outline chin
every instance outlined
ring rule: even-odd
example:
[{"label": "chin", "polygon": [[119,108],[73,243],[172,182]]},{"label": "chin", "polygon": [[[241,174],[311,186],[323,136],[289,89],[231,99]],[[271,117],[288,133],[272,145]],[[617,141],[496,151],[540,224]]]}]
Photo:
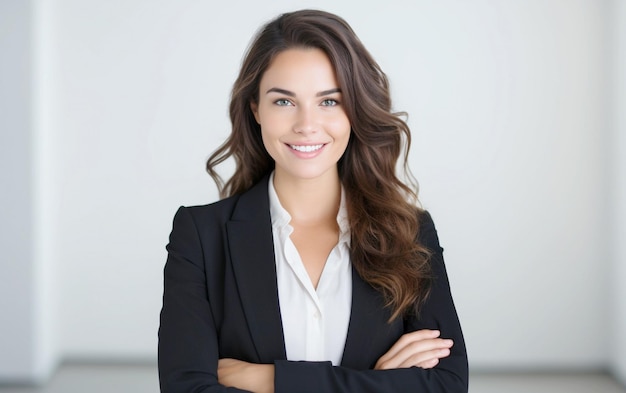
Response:
[{"label": "chin", "polygon": [[285,174],[293,179],[308,180],[312,180],[321,179],[325,177],[337,177],[338,175],[337,171],[332,168],[312,168],[304,169],[300,170],[292,170],[285,171]]}]

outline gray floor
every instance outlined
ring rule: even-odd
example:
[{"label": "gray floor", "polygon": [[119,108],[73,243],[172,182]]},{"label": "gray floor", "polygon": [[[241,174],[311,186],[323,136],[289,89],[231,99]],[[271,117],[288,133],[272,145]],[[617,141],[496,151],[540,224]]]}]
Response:
[{"label": "gray floor", "polygon": [[506,393],[626,393],[626,390],[616,382],[608,375],[592,373],[585,373],[537,374],[519,374],[515,373],[507,374],[498,374],[483,373],[470,375],[470,393]]},{"label": "gray floor", "polygon": [[[87,391],[91,393],[159,393],[155,366],[121,365],[64,365],[45,387],[10,387],[0,385],[0,393],[82,393]],[[503,374],[480,373],[472,375],[470,379],[470,393],[626,393],[626,390],[621,387],[607,375],[589,373],[565,374],[521,374],[517,373]]]}]

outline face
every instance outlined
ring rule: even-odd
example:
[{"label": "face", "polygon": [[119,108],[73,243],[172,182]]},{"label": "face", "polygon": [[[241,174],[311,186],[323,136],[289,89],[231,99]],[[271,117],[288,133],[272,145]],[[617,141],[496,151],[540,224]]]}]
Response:
[{"label": "face", "polygon": [[342,96],[332,64],[324,52],[318,49],[288,49],[277,55],[263,75],[260,82],[258,103],[251,103],[251,108],[260,127],[265,148],[275,162],[275,178],[283,180],[322,179],[338,179],[337,163],[345,151],[350,137],[350,124],[342,104]]}]

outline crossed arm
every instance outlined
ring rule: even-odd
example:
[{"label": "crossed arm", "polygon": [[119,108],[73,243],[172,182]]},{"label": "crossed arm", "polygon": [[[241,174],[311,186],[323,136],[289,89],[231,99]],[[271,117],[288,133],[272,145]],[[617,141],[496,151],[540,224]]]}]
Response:
[{"label": "crossed arm", "polygon": [[[440,338],[440,332],[436,330],[429,330],[425,329],[405,334],[382,356],[378,360],[374,369],[381,370],[416,367],[427,369],[435,367],[441,358],[447,357],[453,344],[452,340]],[[258,393],[274,393],[274,375],[275,369],[274,365],[249,363],[244,361],[233,359],[220,359],[218,363],[218,382],[227,387],[233,387]]]}]

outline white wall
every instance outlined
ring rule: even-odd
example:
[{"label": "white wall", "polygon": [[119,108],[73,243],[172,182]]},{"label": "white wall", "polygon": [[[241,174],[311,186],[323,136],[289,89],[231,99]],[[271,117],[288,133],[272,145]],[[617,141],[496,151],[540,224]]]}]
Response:
[{"label": "white wall", "polygon": [[[204,160],[228,133],[227,107],[229,90],[250,37],[262,23],[282,11],[313,5],[345,16],[390,77],[396,109],[408,111],[414,136],[411,165],[421,184],[422,204],[432,212],[438,226],[473,368],[593,368],[606,366],[610,360],[609,289],[610,281],[607,153],[609,149],[607,68],[610,43],[606,26],[611,21],[607,3],[590,0],[495,1],[388,1],[381,3],[275,1],[271,5],[255,2],[223,2],[217,8],[206,2],[56,0],[39,4],[40,25],[37,78],[41,87],[36,126],[39,139],[18,144],[36,155],[24,160],[37,166],[38,233],[40,269],[50,309],[59,311],[40,328],[65,358],[154,360],[167,237],[176,206],[215,201],[216,191],[204,169]],[[1,306],[23,311],[20,305]],[[17,197],[34,193],[16,191]]]},{"label": "white wall", "polygon": [[53,323],[53,304],[55,296],[52,286],[53,277],[48,259],[42,248],[44,239],[40,201],[46,195],[40,184],[41,170],[41,138],[39,112],[41,102],[39,94],[41,86],[38,67],[38,24],[39,20],[38,5],[35,1],[0,2],[0,52],[2,56],[0,63],[0,181],[2,192],[0,210],[0,311],[2,316],[0,340],[0,380],[17,382],[26,381],[44,381],[56,364],[57,357]]},{"label": "white wall", "polygon": [[0,63],[0,104],[2,108],[0,119],[0,161],[2,190],[11,190],[3,196],[3,202],[0,206],[0,217],[3,224],[0,233],[0,248],[3,252],[0,268],[0,306],[6,318],[0,337],[0,348],[5,348],[13,354],[12,359],[4,355],[0,360],[0,378],[27,379],[31,377],[35,354],[35,347],[30,334],[34,321],[34,316],[31,311],[35,301],[32,277],[34,268],[33,255],[34,236],[32,203],[33,193],[31,181],[32,162],[32,115],[31,110],[32,96],[30,87],[32,83],[31,64],[30,4],[27,2],[19,4],[2,2],[0,6],[0,26],[8,30],[8,25],[13,34],[1,33],[0,38],[0,52],[15,59],[10,63],[4,61]]},{"label": "white wall", "polygon": [[614,341],[613,350],[614,372],[626,386],[626,262],[626,200],[626,48],[626,0],[613,0],[612,7],[613,46],[615,49],[612,63],[613,67],[613,123],[612,176],[613,182],[612,195],[614,208],[612,212],[613,244],[613,259],[614,263],[613,276],[613,297],[614,310],[613,314]]},{"label": "white wall", "polygon": [[[409,48],[403,51],[390,47],[383,62],[395,82],[398,108],[410,110],[416,141],[412,163],[422,187],[422,199],[438,224],[454,286],[457,303],[467,337],[471,364],[475,368],[532,368],[599,367],[606,362],[608,335],[588,332],[607,332],[607,275],[605,193],[607,183],[604,158],[606,151],[605,28],[606,14],[602,3],[593,1],[489,2],[484,2],[446,2],[410,13],[393,27],[383,30]],[[400,52],[400,59],[392,58],[394,52]]]},{"label": "white wall", "polygon": [[55,120],[55,105],[57,98],[54,94],[55,79],[58,73],[52,61],[57,53],[55,38],[51,33],[54,28],[54,9],[56,5],[53,0],[33,0],[32,4],[33,62],[34,99],[33,104],[33,129],[36,136],[32,142],[33,159],[32,164],[35,169],[32,175],[34,185],[35,245],[34,249],[35,267],[33,279],[37,303],[35,308],[38,318],[34,326],[37,347],[39,352],[37,369],[38,380],[42,381],[53,372],[56,366],[62,359],[64,350],[60,341],[59,327],[60,323],[59,317],[60,279],[58,272],[61,263],[57,258],[55,235],[59,220],[56,201],[53,197],[53,192],[56,185],[56,167],[58,159],[52,140],[57,137],[54,132]]}]

